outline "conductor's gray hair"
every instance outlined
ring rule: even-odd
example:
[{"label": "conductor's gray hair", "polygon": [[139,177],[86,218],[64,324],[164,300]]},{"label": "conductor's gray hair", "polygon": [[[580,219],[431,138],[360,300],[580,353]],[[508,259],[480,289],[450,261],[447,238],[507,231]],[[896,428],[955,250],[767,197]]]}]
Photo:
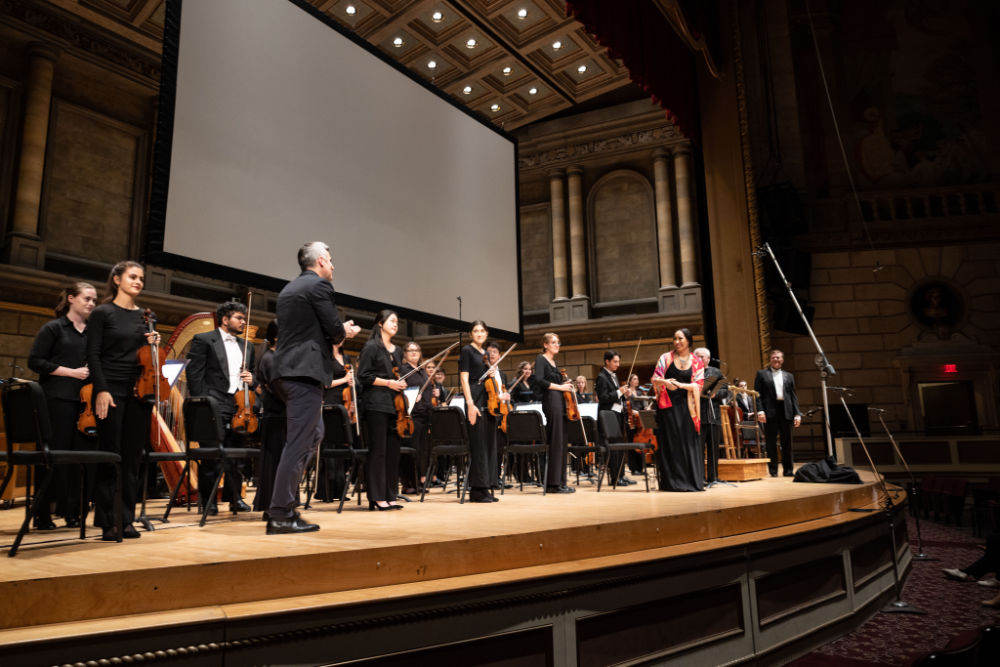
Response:
[{"label": "conductor's gray hair", "polygon": [[330,249],[328,245],[322,242],[317,241],[304,244],[298,251],[298,263],[302,272],[315,266],[319,258],[325,253],[329,253]]}]

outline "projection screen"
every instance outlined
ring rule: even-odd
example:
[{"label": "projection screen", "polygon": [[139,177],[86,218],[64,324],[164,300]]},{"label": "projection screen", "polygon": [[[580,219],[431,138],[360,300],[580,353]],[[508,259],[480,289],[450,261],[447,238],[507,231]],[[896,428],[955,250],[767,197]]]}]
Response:
[{"label": "projection screen", "polygon": [[496,335],[521,336],[516,167],[516,143],[511,137],[475,117],[335,25],[311,6],[294,0],[203,0],[168,4],[159,130],[148,251],[151,262],[275,290],[298,274],[296,251],[302,243],[318,239],[331,245],[339,304],[374,310],[389,306],[405,317],[459,328],[474,319],[484,319]]}]

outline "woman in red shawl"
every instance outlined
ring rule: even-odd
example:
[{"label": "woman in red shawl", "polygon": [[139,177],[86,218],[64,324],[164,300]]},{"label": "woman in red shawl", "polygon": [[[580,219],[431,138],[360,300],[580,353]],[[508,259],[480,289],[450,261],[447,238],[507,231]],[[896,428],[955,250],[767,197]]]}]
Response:
[{"label": "woman in red shawl", "polygon": [[690,330],[683,328],[674,333],[674,349],[660,356],[651,380],[657,397],[656,419],[658,428],[657,437],[659,443],[657,458],[661,491],[704,491],[704,459],[699,439],[700,423],[700,393],[704,380],[704,363],[692,353],[692,339]]}]

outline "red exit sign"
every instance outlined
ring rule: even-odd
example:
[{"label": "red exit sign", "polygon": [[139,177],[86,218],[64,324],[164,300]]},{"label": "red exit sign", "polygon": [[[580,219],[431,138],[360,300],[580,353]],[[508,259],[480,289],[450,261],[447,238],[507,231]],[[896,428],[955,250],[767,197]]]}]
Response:
[{"label": "red exit sign", "polygon": [[956,364],[945,364],[943,367],[943,372],[949,374],[954,374],[958,372]]}]

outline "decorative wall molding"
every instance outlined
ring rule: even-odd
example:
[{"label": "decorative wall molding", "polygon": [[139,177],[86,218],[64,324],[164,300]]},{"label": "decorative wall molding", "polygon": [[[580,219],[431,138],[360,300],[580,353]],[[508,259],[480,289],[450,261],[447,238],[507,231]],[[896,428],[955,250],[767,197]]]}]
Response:
[{"label": "decorative wall molding", "polygon": [[584,141],[534,153],[523,153],[519,155],[518,166],[520,171],[567,166],[586,157],[599,155],[603,157],[622,154],[641,148],[653,147],[684,139],[676,129],[671,126],[665,126],[660,128],[656,128],[626,133],[615,136]]}]

